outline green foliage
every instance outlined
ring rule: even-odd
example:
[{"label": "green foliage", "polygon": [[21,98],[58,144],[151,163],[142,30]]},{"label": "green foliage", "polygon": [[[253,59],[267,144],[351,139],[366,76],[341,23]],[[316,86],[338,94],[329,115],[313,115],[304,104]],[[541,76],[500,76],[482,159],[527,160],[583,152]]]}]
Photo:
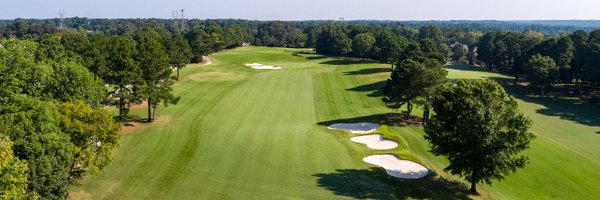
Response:
[{"label": "green foliage", "polygon": [[429,24],[424,26],[419,29],[418,38],[420,40],[429,39],[433,40],[436,44],[440,44],[445,42],[446,41],[443,30],[438,26],[433,24]]},{"label": "green foliage", "polygon": [[302,31],[296,24],[292,22],[278,21],[271,21],[261,24],[258,28],[257,33],[255,39],[255,44],[260,46],[281,47],[304,47],[305,42],[306,44],[307,37]]},{"label": "green foliage", "polygon": [[455,43],[453,47],[452,45],[452,58],[454,62],[462,62],[466,61],[466,58],[467,52],[461,43]]},{"label": "green foliage", "polygon": [[547,56],[543,56],[539,54],[536,54],[529,59],[525,64],[525,70],[527,75],[527,79],[529,80],[531,84],[542,87],[542,96],[544,95],[543,90],[545,87],[554,82],[558,79],[558,68],[556,64],[553,59]]},{"label": "green foliage", "polygon": [[524,34],[509,32],[491,32],[483,36],[479,43],[478,50],[479,55],[478,59],[486,64],[488,68],[515,75],[515,80],[516,82],[523,73],[523,65],[531,55],[530,52],[539,41],[534,38],[525,36]]},{"label": "green foliage", "polygon": [[374,58],[379,60],[380,62],[387,63],[393,63],[397,61],[400,57],[402,52],[407,49],[408,41],[405,37],[398,37],[389,31],[383,31],[377,35],[376,40],[375,46],[372,54],[373,54]]},{"label": "green foliage", "polygon": [[10,139],[6,138],[4,135],[0,135],[0,199],[23,199],[27,194],[26,190],[27,186],[27,172],[28,170],[26,162],[23,161],[14,156],[13,153],[12,146],[13,144]]},{"label": "green foliage", "polygon": [[60,37],[54,35],[48,34],[43,34],[37,41],[39,44],[36,54],[36,61],[57,60],[66,59],[67,57],[65,47],[61,44]]},{"label": "green foliage", "polygon": [[534,136],[529,130],[531,122],[526,116],[518,112],[517,102],[512,96],[508,95],[498,83],[490,80],[461,80],[456,84],[441,91],[433,100],[433,108],[435,113],[425,130],[425,139],[429,141],[431,146],[431,152],[435,155],[445,156],[451,164],[444,169],[453,174],[463,177],[472,184],[471,191],[476,193],[476,183],[491,183],[493,179],[501,180],[507,175],[515,172],[526,165],[528,157],[520,154],[523,150],[527,149]]},{"label": "green foliage", "polygon": [[110,70],[110,80],[116,84],[118,88],[115,95],[118,99],[116,105],[119,110],[119,116],[122,120],[128,113],[130,105],[134,103],[141,103],[142,95],[139,91],[144,83],[142,76],[143,71],[141,70],[139,64],[133,59],[137,54],[136,43],[131,37],[123,36],[110,36],[107,41],[108,47],[107,45],[106,52],[107,56],[105,61]]},{"label": "green foliage", "polygon": [[61,132],[58,126],[56,110],[52,109],[47,103],[24,95],[14,95],[9,98],[0,99],[0,135],[8,135],[13,142],[14,155],[20,159],[27,161],[28,167],[28,184],[27,188],[28,192],[39,194],[42,199],[64,199],[67,195],[69,171],[73,160],[72,150],[74,145],[69,142],[69,136]]},{"label": "green foliage", "polygon": [[165,51],[168,56],[168,62],[171,66],[177,70],[177,76],[179,79],[179,73],[180,69],[184,68],[190,62],[192,58],[192,54],[191,49],[189,45],[182,35],[178,33],[176,33],[171,36],[168,34],[162,34],[161,38]]},{"label": "green foliage", "polygon": [[112,160],[112,149],[119,144],[120,134],[120,125],[114,121],[110,113],[101,108],[94,109],[82,101],[68,102],[63,103],[55,101],[51,104],[59,113],[58,122],[59,120],[59,126],[63,133],[68,135],[72,144],[74,145],[73,151],[74,159],[69,172],[69,181],[73,182],[89,173],[97,173],[110,164]]},{"label": "green foliage", "polygon": [[180,99],[171,94],[171,87],[174,82],[170,76],[172,70],[169,64],[169,58],[163,47],[159,41],[161,39],[159,34],[157,32],[150,30],[143,30],[136,32],[137,46],[137,52],[139,52],[135,58],[142,70],[141,78],[143,79],[145,84],[142,87],[140,91],[148,101],[148,121],[152,121],[154,118],[150,108],[156,109],[161,102],[166,105],[178,103],[176,102]]},{"label": "green foliage", "polygon": [[202,61],[202,56],[212,53],[212,44],[211,37],[205,30],[204,32],[204,27],[196,27],[191,31],[187,33],[185,37],[189,41],[191,49],[192,55],[193,53],[192,62],[193,62],[197,63]]},{"label": "green foliage", "polygon": [[252,30],[247,25],[237,24],[233,24],[228,26],[227,26],[224,31],[224,35],[226,43],[226,48],[233,48],[237,47],[242,46],[242,44],[246,42],[250,42],[254,41],[254,36]]},{"label": "green foliage", "polygon": [[332,25],[323,28],[323,29],[319,34],[317,38],[316,47],[316,52],[320,54],[334,55],[339,56],[344,55],[351,51],[351,41],[345,32],[342,28],[337,26]]},{"label": "green foliage", "polygon": [[352,49],[354,56],[365,58],[369,57],[372,55],[368,55],[371,53],[375,43],[375,37],[370,33],[360,33],[353,38],[352,45]]},{"label": "green foliage", "polygon": [[64,61],[52,62],[49,64],[52,69],[52,73],[50,76],[50,81],[45,90],[45,93],[51,96],[50,98],[62,101],[78,101],[76,100],[84,101],[88,104],[94,106],[99,106],[105,99],[106,91],[101,80],[99,79],[95,79],[93,74],[85,67],[74,61]]},{"label": "green foliage", "polygon": [[385,86],[380,90],[384,96],[382,100],[388,108],[396,110],[400,109],[403,105],[407,104],[406,119],[408,119],[412,110],[412,102],[422,94],[421,88],[419,88],[420,80],[425,70],[422,64],[416,61],[408,59],[401,62],[396,66],[394,67],[390,77],[386,82]]}]

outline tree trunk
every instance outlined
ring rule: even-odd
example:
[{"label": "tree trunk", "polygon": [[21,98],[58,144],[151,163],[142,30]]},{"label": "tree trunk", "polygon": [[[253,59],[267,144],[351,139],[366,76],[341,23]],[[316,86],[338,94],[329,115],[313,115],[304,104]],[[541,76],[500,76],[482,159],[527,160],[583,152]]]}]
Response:
[{"label": "tree trunk", "polygon": [[406,120],[409,120],[410,119],[410,115],[412,111],[412,104],[409,102],[407,102],[407,110],[405,118],[406,116]]},{"label": "tree trunk", "polygon": [[423,117],[422,122],[423,126],[427,126],[427,122],[429,117],[429,107],[427,104],[424,108],[423,113]]},{"label": "tree trunk", "polygon": [[469,191],[471,194],[478,194],[476,187],[476,183],[475,180],[472,180],[471,183],[471,187]]},{"label": "tree trunk", "polygon": [[154,121],[156,114],[156,107],[153,107],[153,116],[152,117]]},{"label": "tree trunk", "polygon": [[178,80],[180,76],[180,71],[179,73],[180,68],[178,67],[176,67],[177,77]]},{"label": "tree trunk", "polygon": [[148,120],[146,121],[151,122],[152,122],[153,118],[152,120],[152,115],[151,108],[152,110],[151,103],[150,99],[147,100],[148,112]]},{"label": "tree trunk", "polygon": [[542,87],[541,90],[541,97],[544,97],[544,87]]},{"label": "tree trunk", "polygon": [[121,97],[119,100],[119,117],[120,121],[123,121],[124,116],[123,115],[124,106],[124,102]]}]

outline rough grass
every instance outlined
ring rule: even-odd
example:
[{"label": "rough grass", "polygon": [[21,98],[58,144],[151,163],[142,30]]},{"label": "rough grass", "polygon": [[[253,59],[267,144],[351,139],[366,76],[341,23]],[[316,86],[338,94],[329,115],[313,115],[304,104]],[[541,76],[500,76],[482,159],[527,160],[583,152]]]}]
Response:
[{"label": "rough grass", "polygon": [[[175,85],[175,93],[183,97],[179,104],[157,110],[158,118],[169,116],[169,123],[143,124],[144,128],[136,129],[123,136],[122,145],[116,149],[114,163],[99,175],[85,177],[81,186],[71,189],[73,199],[339,199],[364,198],[385,199],[425,198],[430,199],[467,199],[465,183],[444,172],[447,161],[443,158],[430,155],[421,127],[399,125],[394,114],[381,103],[378,89],[389,75],[389,65],[377,64],[354,59],[332,58],[309,53],[305,50],[277,48],[250,47],[224,51],[213,55],[214,64],[205,66],[190,66],[181,71],[182,79]],[[567,198],[582,199],[600,196],[596,187],[600,158],[598,146],[600,134],[589,134],[600,130],[597,126],[589,126],[545,109],[558,109],[562,104],[551,106],[531,101],[520,101],[521,110],[534,120],[534,132],[539,136],[528,153],[532,163],[524,170],[491,187],[482,187],[483,198],[511,199],[520,198]],[[350,141],[351,134],[325,128],[331,122],[372,121],[383,125],[377,132],[400,143],[399,147],[393,150],[377,151]],[[417,161],[433,171],[432,175],[419,180],[404,180],[389,178],[382,169],[363,163],[362,157],[380,153],[394,153],[405,159]],[[499,76],[464,66],[449,69],[451,78],[485,78]],[[242,65],[253,62],[281,66],[284,70],[270,71],[257,71]],[[131,111],[140,116],[145,116],[145,108]],[[211,77],[217,73],[220,78],[204,78],[199,82],[191,77]],[[295,51],[302,51],[301,56],[291,56]],[[229,74],[245,78],[226,78]],[[421,110],[415,109],[413,114],[420,115]]]}]

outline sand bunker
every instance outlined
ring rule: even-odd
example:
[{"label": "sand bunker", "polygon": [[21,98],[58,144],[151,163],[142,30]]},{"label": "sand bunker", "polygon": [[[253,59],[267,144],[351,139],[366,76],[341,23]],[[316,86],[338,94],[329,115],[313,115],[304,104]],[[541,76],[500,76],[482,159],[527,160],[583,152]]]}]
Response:
[{"label": "sand bunker", "polygon": [[355,142],[360,143],[366,144],[368,148],[379,150],[386,150],[396,148],[398,145],[398,143],[392,140],[388,140],[383,138],[384,137],[380,134],[372,134],[374,135],[369,135],[354,137],[350,139]]},{"label": "sand bunker", "polygon": [[250,67],[254,69],[260,69],[277,70],[282,69],[282,67],[269,66],[265,66],[259,63],[252,63],[248,64],[245,64],[245,65]]},{"label": "sand bunker", "polygon": [[363,158],[363,161],[371,164],[379,166],[385,169],[387,174],[394,177],[408,179],[416,179],[424,177],[428,174],[428,169],[417,163],[410,161],[400,159],[394,155],[386,154],[384,155],[376,155],[370,156]]},{"label": "sand bunker", "polygon": [[366,122],[361,122],[363,123],[340,123],[332,124],[328,127],[329,129],[342,130],[348,130],[352,133],[359,134],[366,133],[370,133],[374,131],[379,128],[378,124]]}]

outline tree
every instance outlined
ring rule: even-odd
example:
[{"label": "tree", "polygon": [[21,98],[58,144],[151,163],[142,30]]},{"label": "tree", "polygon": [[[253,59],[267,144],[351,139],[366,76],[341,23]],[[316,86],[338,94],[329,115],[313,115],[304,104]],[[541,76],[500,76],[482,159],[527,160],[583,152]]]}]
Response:
[{"label": "tree", "polygon": [[339,56],[344,55],[351,51],[351,41],[346,34],[342,28],[343,27],[332,26],[328,26],[323,29],[320,33],[317,39],[316,48],[316,52],[320,54],[325,54]]},{"label": "tree", "polygon": [[490,80],[460,80],[456,85],[447,87],[434,97],[432,106],[435,114],[425,128],[425,138],[431,145],[431,151],[434,155],[446,157],[451,164],[444,169],[452,174],[463,177],[471,183],[471,193],[477,193],[476,184],[481,183],[491,184],[492,179],[502,180],[506,175],[516,172],[518,168],[523,168],[528,161],[528,157],[520,154],[523,150],[527,149],[534,135],[528,131],[531,121],[524,115],[518,112],[518,106],[516,100],[505,92],[499,84]]},{"label": "tree", "polygon": [[171,36],[167,35],[162,35],[162,40],[165,50],[168,55],[168,62],[172,67],[176,69],[177,79],[180,75],[180,70],[184,67],[191,61],[192,55],[191,49],[189,45],[180,33],[176,33]]},{"label": "tree", "polygon": [[416,89],[422,89],[421,100],[416,102],[419,105],[423,106],[423,117],[422,122],[424,126],[426,126],[429,118],[432,98],[442,86],[444,86],[448,81],[447,77],[448,71],[444,68],[443,64],[434,59],[427,59],[423,64],[424,70],[421,77],[417,80],[423,82]]},{"label": "tree", "polygon": [[587,51],[586,53],[588,33],[582,30],[578,30],[569,35],[573,43],[574,52],[573,58],[570,65],[571,67],[570,71],[574,78],[578,83],[582,79],[583,75],[583,69],[585,64]]},{"label": "tree", "polygon": [[43,34],[37,41],[39,45],[37,49],[36,56],[36,60],[39,61],[54,60],[67,59],[66,51],[64,46],[62,45],[60,41],[60,37],[54,35],[48,34]]},{"label": "tree", "polygon": [[27,164],[13,155],[12,145],[13,145],[12,141],[5,136],[0,134],[0,199],[18,199],[22,198],[28,194],[26,190],[27,186]]},{"label": "tree", "polygon": [[51,104],[59,113],[58,119],[60,130],[69,136],[70,140],[74,145],[72,152],[74,156],[69,172],[69,176],[68,180],[72,182],[76,181],[88,173],[97,173],[109,165],[112,160],[112,149],[118,145],[120,136],[120,125],[114,121],[110,113],[102,108],[92,108],[82,101],[66,102],[64,103],[55,101]]},{"label": "tree", "polygon": [[[436,45],[436,43],[431,39],[425,39],[420,41],[420,47],[424,57],[426,57],[420,62],[422,62],[426,59],[434,59],[441,63],[445,63],[446,61],[446,57],[445,53],[440,51],[441,48],[438,46],[443,46],[446,44],[440,45]],[[445,50],[446,52],[447,50],[447,45]]]},{"label": "tree", "polygon": [[460,62],[464,62],[466,59],[467,50],[463,47],[463,44],[459,43],[455,43],[453,47],[452,45],[452,59],[455,63]]},{"label": "tree", "polygon": [[598,61],[600,58],[600,30],[595,30],[590,32],[587,43],[586,48],[585,64],[583,66],[583,70],[582,77],[583,81],[589,82],[592,86],[598,86],[600,83],[600,64]]},{"label": "tree", "polygon": [[362,58],[366,58],[370,57],[370,53],[372,53],[372,50],[375,43],[375,37],[369,32],[365,33],[361,33],[357,35],[353,38],[352,45],[352,49],[354,56],[360,57]]},{"label": "tree", "polygon": [[422,26],[419,30],[418,38],[419,40],[430,39],[434,41],[436,45],[440,44],[445,42],[445,39],[443,31],[439,26],[432,24]]},{"label": "tree", "polygon": [[74,101],[78,100],[86,102],[86,103],[95,107],[99,106],[105,99],[106,93],[107,92],[103,85],[102,81],[94,78],[94,74],[90,72],[87,68],[76,62],[61,60],[62,61],[48,63],[52,69],[52,72],[50,80],[44,91],[46,94],[51,95],[51,99],[54,99],[62,101]]},{"label": "tree", "polygon": [[292,48],[304,47],[307,40],[307,37],[302,31],[296,24],[292,22],[278,21],[271,21],[259,25],[255,39],[255,42],[257,45],[274,47],[294,47]]},{"label": "tree", "polygon": [[531,84],[541,87],[541,95],[544,96],[544,88],[546,87],[558,79],[558,68],[555,63],[553,59],[547,56],[543,56],[539,54],[536,54],[529,59],[525,64],[527,77]]},{"label": "tree", "polygon": [[205,32],[203,27],[195,27],[192,31],[188,32],[185,37],[188,41],[190,45],[192,54],[193,54],[192,61],[192,62],[197,63],[202,61],[202,56],[208,55],[211,53],[213,44],[211,42],[211,36],[207,33]]},{"label": "tree", "polygon": [[[142,75],[141,77],[145,83],[143,87],[144,95],[146,97],[148,106],[148,121],[151,122],[154,120],[152,112],[152,108],[156,109],[157,105],[162,102],[166,105],[177,103],[179,99],[170,94],[170,88],[174,81],[169,81],[171,72],[168,57],[163,46],[159,43],[160,37],[156,31],[143,29],[136,32],[136,38],[138,42],[137,49],[139,53],[136,57],[136,59],[142,69]],[[162,93],[166,91],[166,95]]]},{"label": "tree", "polygon": [[119,119],[122,120],[128,115],[129,108],[133,103],[140,104],[143,96],[140,90],[144,83],[142,76],[143,71],[141,70],[139,64],[133,59],[137,54],[136,43],[131,37],[125,36],[110,36],[107,41],[108,45],[106,49],[107,53],[106,64],[110,69],[110,75],[109,80],[117,85],[117,90],[114,92],[117,99],[116,105],[119,110]]},{"label": "tree", "polygon": [[64,199],[68,193],[69,181],[68,183],[69,171],[73,158],[72,152],[73,146],[69,140],[69,136],[61,132],[56,121],[57,117],[57,111],[53,109],[47,103],[26,95],[21,94],[17,94],[7,98],[0,98],[0,135],[8,135],[13,144],[14,155],[20,159],[26,161],[28,165],[28,180],[27,191],[31,193],[37,193],[44,199]]},{"label": "tree", "polygon": [[394,35],[391,31],[383,31],[377,35],[374,50],[373,49],[374,58],[379,60],[380,62],[394,64],[400,57],[403,51],[407,50],[408,42],[406,38],[402,37],[398,37]]},{"label": "tree", "polygon": [[382,100],[388,108],[396,110],[400,109],[402,106],[406,105],[407,109],[405,113],[405,118],[408,120],[412,111],[414,100],[422,95],[422,86],[419,84],[423,83],[420,79],[425,70],[422,64],[416,61],[409,59],[400,62],[393,69],[390,78],[386,82],[385,86],[380,90],[384,96]]}]

